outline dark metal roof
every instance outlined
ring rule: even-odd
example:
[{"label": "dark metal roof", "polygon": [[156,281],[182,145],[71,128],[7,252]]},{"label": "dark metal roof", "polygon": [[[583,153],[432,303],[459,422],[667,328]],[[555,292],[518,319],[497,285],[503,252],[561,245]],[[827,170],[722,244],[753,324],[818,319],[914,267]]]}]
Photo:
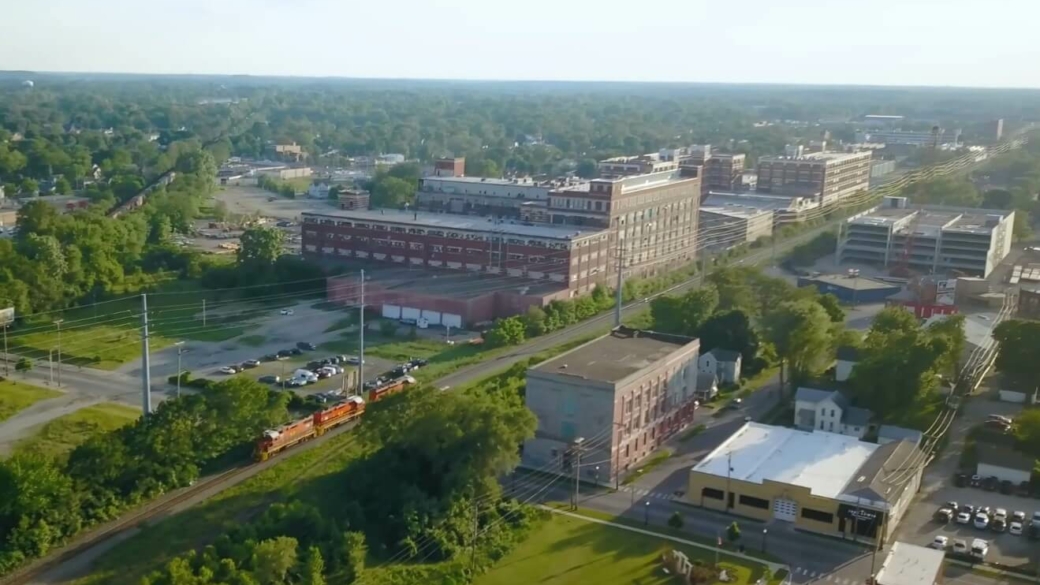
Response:
[{"label": "dark metal roof", "polygon": [[843,495],[895,503],[909,483],[913,473],[920,473],[925,455],[910,441],[898,441],[879,446],[857,472],[855,478],[844,488]]}]

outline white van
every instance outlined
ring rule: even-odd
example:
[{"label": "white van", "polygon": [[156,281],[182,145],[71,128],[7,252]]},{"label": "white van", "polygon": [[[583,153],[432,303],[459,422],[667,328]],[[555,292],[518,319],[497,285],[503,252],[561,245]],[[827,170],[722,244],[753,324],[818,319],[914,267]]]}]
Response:
[{"label": "white van", "polygon": [[971,557],[979,561],[984,561],[987,554],[989,546],[987,541],[982,539],[974,539],[972,543],[970,554]]}]

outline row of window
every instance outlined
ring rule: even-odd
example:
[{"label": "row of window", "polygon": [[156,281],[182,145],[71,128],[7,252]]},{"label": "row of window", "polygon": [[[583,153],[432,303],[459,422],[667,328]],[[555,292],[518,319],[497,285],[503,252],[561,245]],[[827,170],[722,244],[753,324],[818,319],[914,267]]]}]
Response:
[{"label": "row of window", "polygon": [[[799,506],[800,516],[806,519],[827,524],[833,524],[835,514]],[[770,501],[765,499],[744,495],[740,495],[738,500],[741,505],[766,510],[770,510]],[[725,500],[725,492],[722,490],[706,487],[702,489],[702,497],[708,499]]]},{"label": "row of window", "polygon": [[[371,224],[353,221],[317,218],[306,216],[303,223],[325,225],[333,225],[341,227],[352,227],[356,229],[362,229],[416,235],[498,243],[504,242],[509,245],[518,245],[556,249],[567,249],[571,247],[569,243],[550,240],[527,238],[505,237],[501,235],[491,235],[422,228],[407,228],[399,226],[389,226],[382,224]],[[574,247],[578,247],[590,245],[594,242],[607,240],[605,234],[597,238],[588,238],[574,243]]]}]

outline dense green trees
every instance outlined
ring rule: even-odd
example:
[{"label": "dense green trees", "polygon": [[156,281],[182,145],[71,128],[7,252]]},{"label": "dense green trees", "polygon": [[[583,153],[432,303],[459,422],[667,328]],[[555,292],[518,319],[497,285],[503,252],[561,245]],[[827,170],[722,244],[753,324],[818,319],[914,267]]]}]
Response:
[{"label": "dense green trees", "polygon": [[863,357],[853,370],[850,382],[861,404],[870,408],[884,419],[897,420],[917,410],[916,406],[937,389],[943,376],[949,376],[951,383],[965,342],[962,318],[955,317],[926,328],[920,325],[912,313],[900,307],[890,307],[882,310],[875,318],[861,348]]},{"label": "dense green trees", "polygon": [[1000,344],[995,364],[998,371],[1018,381],[1025,382],[1035,386],[1040,377],[1040,323],[1034,321],[1018,320],[1013,319],[1002,322],[993,330],[993,337]]},{"label": "dense green trees", "polygon": [[257,383],[246,379],[235,379],[216,384],[200,392],[162,403],[151,416],[113,432],[95,436],[74,450],[66,460],[55,460],[32,454],[17,455],[0,463],[0,573],[8,571],[25,560],[42,555],[84,526],[111,519],[124,508],[175,488],[187,485],[198,477],[201,469],[236,450],[243,456],[248,453],[252,441],[264,430],[288,420],[287,396],[273,392]]}]

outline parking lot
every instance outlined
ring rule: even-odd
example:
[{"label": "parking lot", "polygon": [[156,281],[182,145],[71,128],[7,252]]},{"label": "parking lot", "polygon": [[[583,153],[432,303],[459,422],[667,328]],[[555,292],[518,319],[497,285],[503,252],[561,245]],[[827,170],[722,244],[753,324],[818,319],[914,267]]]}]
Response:
[{"label": "parking lot", "polygon": [[247,185],[236,186],[230,185],[219,190],[215,196],[216,199],[225,203],[229,212],[236,215],[257,215],[284,220],[289,220],[299,222],[301,213],[305,211],[315,211],[326,210],[334,206],[335,202],[309,198],[305,196],[293,199],[271,193],[255,186]]},{"label": "parking lot", "polygon": [[1006,509],[1009,516],[1016,511],[1025,512],[1027,526],[1034,511],[1040,511],[1040,499],[1014,494],[1003,494],[999,490],[987,491],[980,487],[956,487],[953,482],[958,466],[958,459],[968,429],[984,420],[991,414],[1014,417],[1021,408],[1017,405],[994,401],[985,396],[979,396],[968,403],[965,414],[956,419],[950,433],[954,438],[942,453],[938,461],[929,468],[923,481],[922,491],[904,517],[897,532],[897,539],[921,545],[929,545],[936,535],[946,535],[951,543],[956,539],[966,540],[969,546],[974,538],[988,540],[990,548],[986,561],[1013,567],[1035,567],[1040,559],[1040,544],[1024,535],[1013,535],[1006,531],[1001,533],[975,528],[973,524],[961,525],[952,520],[948,525],[934,520],[934,513],[947,502]]}]

